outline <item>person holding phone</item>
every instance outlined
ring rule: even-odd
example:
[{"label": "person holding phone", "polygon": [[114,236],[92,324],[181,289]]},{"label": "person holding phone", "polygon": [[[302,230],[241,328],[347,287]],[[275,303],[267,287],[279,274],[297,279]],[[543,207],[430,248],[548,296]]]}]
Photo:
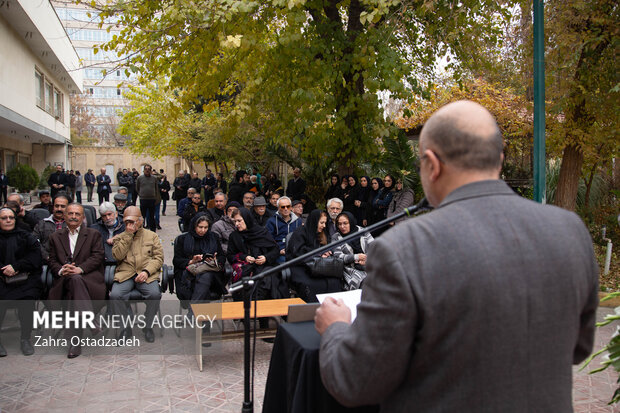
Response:
[{"label": "person holding phone", "polygon": [[[211,222],[205,212],[199,212],[189,221],[188,232],[181,235],[175,240],[173,263],[177,297],[182,301],[193,303],[208,301],[211,291],[223,293],[226,283],[225,274],[223,270],[226,257],[224,253],[218,236],[210,231]],[[188,265],[214,258],[222,271],[209,271],[195,275],[190,273],[186,268]]]}]

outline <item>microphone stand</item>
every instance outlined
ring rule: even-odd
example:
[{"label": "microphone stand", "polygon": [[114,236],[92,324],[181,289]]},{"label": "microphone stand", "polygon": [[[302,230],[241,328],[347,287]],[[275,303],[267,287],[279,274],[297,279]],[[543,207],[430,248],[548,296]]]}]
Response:
[{"label": "microphone stand", "polygon": [[254,284],[266,276],[273,274],[306,261],[338,246],[361,237],[366,233],[370,232],[383,227],[401,218],[413,216],[425,211],[433,209],[424,197],[419,203],[413,206],[406,208],[401,212],[389,218],[385,219],[365,228],[361,229],[338,240],[309,252],[277,266],[266,270],[252,277],[244,277],[239,281],[233,284],[229,290],[231,293],[243,289],[244,325],[244,400],[242,410],[243,413],[253,413],[253,401],[250,397],[250,322],[251,292]]}]

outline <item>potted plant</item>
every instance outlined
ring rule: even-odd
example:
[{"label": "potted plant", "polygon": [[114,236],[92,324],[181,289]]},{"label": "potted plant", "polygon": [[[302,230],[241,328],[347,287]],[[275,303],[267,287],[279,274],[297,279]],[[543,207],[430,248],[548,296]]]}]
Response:
[{"label": "potted plant", "polygon": [[30,204],[30,191],[36,188],[39,182],[39,177],[35,169],[25,164],[19,164],[6,173],[9,180],[9,185],[16,188],[23,197],[26,204]]}]

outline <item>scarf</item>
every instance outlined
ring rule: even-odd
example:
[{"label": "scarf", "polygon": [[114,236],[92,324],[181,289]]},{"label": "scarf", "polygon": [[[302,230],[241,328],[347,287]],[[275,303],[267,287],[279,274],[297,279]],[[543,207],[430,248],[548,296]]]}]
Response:
[{"label": "scarf", "polygon": [[245,208],[240,208],[239,212],[244,220],[247,229],[239,232],[246,246],[247,247],[270,248],[277,245],[271,234],[263,227],[256,223],[252,215],[251,211]]},{"label": "scarf", "polygon": [[217,238],[211,231],[211,223],[209,220],[209,227],[207,232],[203,236],[199,236],[196,232],[195,227],[196,229],[197,222],[200,217],[206,215],[204,212],[200,212],[191,219],[188,230],[188,236],[185,237],[184,244],[184,252],[188,255],[210,253],[212,254],[217,252]]},{"label": "scarf", "polygon": [[[338,227],[337,229],[341,236],[347,236],[353,233],[358,232],[357,222],[353,214],[347,211],[340,213],[336,218],[336,223],[341,216],[345,216],[348,218],[350,227],[350,232],[346,234],[342,234],[342,233]],[[362,249],[361,244],[360,238],[356,238],[356,239],[352,241],[348,244],[352,247],[354,254],[364,253]]]}]

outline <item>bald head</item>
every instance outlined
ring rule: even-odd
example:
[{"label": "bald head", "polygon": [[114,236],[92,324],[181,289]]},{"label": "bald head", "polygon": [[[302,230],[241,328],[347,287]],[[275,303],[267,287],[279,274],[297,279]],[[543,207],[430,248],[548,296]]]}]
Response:
[{"label": "bald head", "polygon": [[142,218],[141,212],[139,207],[134,206],[129,206],[124,210],[123,215],[125,217],[129,217]]},{"label": "bald head", "polygon": [[434,113],[425,124],[421,132],[420,140],[423,147],[437,151],[442,161],[461,169],[483,171],[496,170],[501,167],[503,147],[503,142],[501,133],[494,118],[485,108],[478,104],[470,101],[458,101],[444,106]]}]

